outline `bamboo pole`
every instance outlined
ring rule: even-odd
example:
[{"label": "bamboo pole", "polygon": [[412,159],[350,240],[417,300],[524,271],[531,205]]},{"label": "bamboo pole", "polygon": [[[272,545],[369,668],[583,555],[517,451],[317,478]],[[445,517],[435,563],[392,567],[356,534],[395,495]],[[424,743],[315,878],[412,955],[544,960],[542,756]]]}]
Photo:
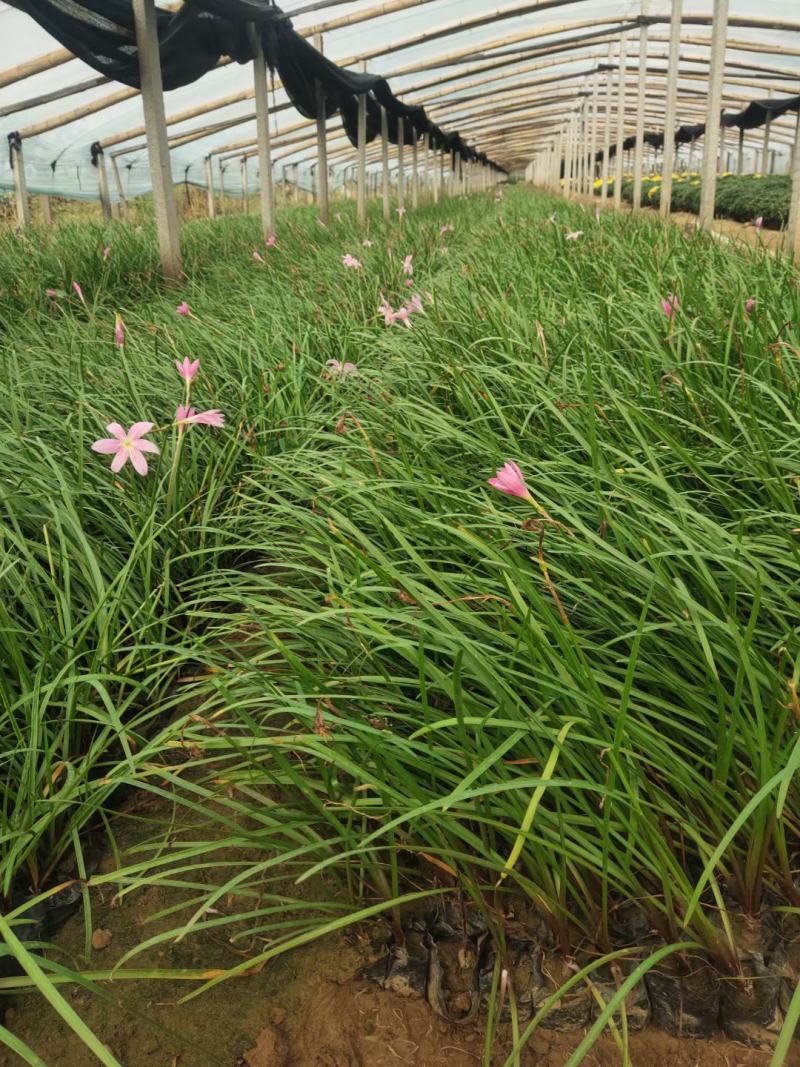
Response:
[{"label": "bamboo pole", "polygon": [[384,220],[388,222],[390,215],[389,159],[388,122],[388,116],[385,108],[381,105],[381,137],[382,159],[382,182],[383,216]]},{"label": "bamboo pole", "polygon": [[111,158],[111,168],[117,192],[120,214],[123,219],[128,217],[128,202],[120,175],[119,168],[116,158],[112,154]]},{"label": "bamboo pole", "polygon": [[772,120],[771,112],[767,112],[767,116],[765,124],[763,128],[763,138],[761,154],[761,173],[764,174],[768,173],[768,163],[769,155],[770,135]]},{"label": "bamboo pole", "polygon": [[57,129],[137,96],[141,92],[137,89],[126,88],[110,94],[100,100],[85,104],[70,111],[29,126],[20,131],[20,136],[25,140]]},{"label": "bamboo pole", "polygon": [[412,204],[412,208],[416,210],[419,205],[419,174],[418,169],[419,165],[418,144],[416,133],[412,128],[413,137],[412,148],[412,183],[411,188]]},{"label": "bamboo pole", "polygon": [[95,155],[95,163],[97,170],[99,193],[100,200],[103,217],[106,222],[110,221],[112,217],[111,202],[105,156],[101,148]]},{"label": "bamboo pole", "polygon": [[397,121],[398,136],[397,153],[398,162],[397,181],[398,208],[401,212],[405,210],[405,178],[404,151],[405,127],[404,120],[401,116]]},{"label": "bamboo pole", "polygon": [[[267,83],[267,70],[263,47],[260,37],[253,27],[254,50],[255,56],[253,64],[254,91],[256,110],[260,192],[259,196],[263,235],[266,242],[275,234],[276,217],[270,123],[270,113]],[[246,168],[246,156],[244,164]]]},{"label": "bamboo pole", "polygon": [[720,112],[722,99],[728,16],[728,0],[714,0],[714,19],[712,33],[713,41],[708,89],[708,102],[702,167],[700,205],[698,223],[701,228],[708,228],[713,221],[714,215],[717,174],[717,157],[720,138]]},{"label": "bamboo pole", "polygon": [[30,98],[18,101],[13,104],[0,108],[0,118],[9,116],[16,113],[32,109],[36,107],[86,91],[109,82],[108,77],[100,76],[92,79]]},{"label": "bamboo pole", "polygon": [[430,165],[431,161],[430,136],[430,132],[426,130],[423,140],[423,169],[422,186],[426,200],[431,197],[431,174]]},{"label": "bamboo pole", "polygon": [[787,229],[787,249],[795,264],[800,264],[800,112],[797,119],[795,139],[792,157],[792,167],[791,171],[792,179],[790,207]]},{"label": "bamboo pole", "polygon": [[633,210],[641,210],[643,173],[645,112],[648,45],[648,25],[644,19],[647,15],[649,6],[648,0],[642,0],[641,11],[643,18],[640,28],[638,63],[637,103],[636,124],[636,142],[634,150],[634,167]]},{"label": "bamboo pole", "polygon": [[678,83],[678,69],[682,13],[682,0],[671,0],[670,42],[668,68],[664,130],[664,141],[662,167],[662,178],[660,198],[660,213],[664,218],[669,217],[671,210],[672,179],[675,156],[675,140],[676,110]]},{"label": "bamboo pole", "polygon": [[53,224],[52,208],[50,195],[44,194],[40,198],[40,202],[42,214],[42,218],[45,225],[50,226]]},{"label": "bamboo pole", "polygon": [[75,56],[67,49],[57,49],[8,69],[0,73],[0,89],[39,73],[48,72],[63,64],[74,60]]},{"label": "bamboo pole", "polygon": [[[315,84],[316,92],[317,149],[318,163],[319,217],[323,225],[329,225],[329,194],[325,92],[322,82],[318,79]],[[314,35],[314,44],[319,52],[323,53],[323,42],[321,33],[317,31]]]},{"label": "bamboo pole", "polygon": [[25,170],[22,139],[14,137],[9,140],[12,175],[14,184],[16,208],[18,225],[24,228],[29,227],[31,222],[30,207]]},{"label": "bamboo pole", "polygon": [[241,185],[242,189],[242,210],[243,214],[249,214],[249,182],[248,165],[246,157],[242,157],[240,164]]},{"label": "bamboo pole", "polygon": [[620,210],[622,206],[622,188],[624,173],[624,148],[625,132],[624,127],[626,92],[627,43],[625,34],[620,36],[619,49],[617,124],[614,194],[614,210]]},{"label": "bamboo pole", "polygon": [[208,217],[213,219],[216,215],[216,205],[214,192],[213,171],[211,157],[207,156],[204,161],[204,165],[207,190],[207,199]]},{"label": "bamboo pole", "polygon": [[596,172],[596,165],[598,122],[599,84],[600,75],[598,71],[595,71],[593,77],[593,85],[591,101],[591,127],[589,147],[590,159],[589,182],[589,195],[594,195],[594,183]]}]

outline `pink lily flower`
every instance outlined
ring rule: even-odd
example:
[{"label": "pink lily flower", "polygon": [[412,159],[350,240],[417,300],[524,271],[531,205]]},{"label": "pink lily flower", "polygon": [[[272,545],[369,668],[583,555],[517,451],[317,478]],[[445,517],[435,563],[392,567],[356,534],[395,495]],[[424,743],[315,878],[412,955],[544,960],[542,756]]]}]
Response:
[{"label": "pink lily flower", "polygon": [[276,235],[272,234],[268,238],[266,242],[266,246],[270,248],[277,246],[277,239]]},{"label": "pink lily flower", "polygon": [[85,306],[85,302],[84,295],[82,289],[80,285],[77,281],[72,281],[72,287],[75,292],[80,300]]},{"label": "pink lily flower", "polygon": [[406,207],[402,206],[395,209],[399,217],[402,218],[406,213]]},{"label": "pink lily flower", "polygon": [[266,262],[261,255],[257,250],[253,250],[252,255],[252,259],[257,262],[262,263]]},{"label": "pink lily flower", "polygon": [[680,309],[680,302],[679,297],[671,292],[667,298],[662,298],[661,303],[662,309],[664,314],[668,319],[672,319]]},{"label": "pink lily flower", "polygon": [[518,497],[528,500],[533,500],[519,465],[508,459],[503,467],[499,468],[495,477],[488,480],[488,484],[504,494]]},{"label": "pink lily flower", "polygon": [[125,334],[126,332],[124,323],[120,315],[116,313],[115,320],[114,340],[117,347],[123,347],[125,342]]},{"label": "pink lily flower", "polygon": [[575,231],[566,233],[565,240],[571,241],[579,239],[582,235],[584,231]]},{"label": "pink lily flower", "polygon": [[45,292],[48,297],[52,299],[58,298],[60,294],[58,290],[52,288],[48,288]]},{"label": "pink lily flower", "polygon": [[756,306],[757,301],[751,297],[746,300],[744,308],[746,315],[751,315],[754,310]]},{"label": "pink lily flower", "polygon": [[102,257],[105,262],[109,257],[111,253],[111,246],[106,246],[103,248]]},{"label": "pink lily flower", "polygon": [[191,311],[190,307],[184,299],[176,308],[176,313],[182,316],[187,317],[191,315]]},{"label": "pink lily flower", "polygon": [[362,243],[363,247],[369,248],[373,246],[373,242],[369,239],[364,239]]},{"label": "pink lily flower", "polygon": [[126,462],[130,461],[138,475],[145,476],[148,472],[148,464],[144,453],[159,453],[159,447],[143,436],[152,431],[154,423],[143,421],[134,423],[127,432],[119,423],[112,422],[105,427],[112,436],[110,438],[97,440],[90,446],[94,452],[114,456],[111,465],[111,472],[118,473]]},{"label": "pink lily flower", "polygon": [[413,254],[409,254],[404,258],[402,268],[404,273],[409,276],[409,277],[413,275]]},{"label": "pink lily flower", "polygon": [[759,231],[763,228],[763,216],[757,216],[754,222],[755,230]]},{"label": "pink lily flower", "polygon": [[394,314],[394,321],[399,322],[411,329],[410,314],[409,307],[405,306],[398,309]]},{"label": "pink lily flower", "polygon": [[175,420],[181,430],[188,425],[201,425],[222,428],[225,423],[225,416],[217,408],[198,413],[194,407],[179,405],[176,412]]},{"label": "pink lily flower", "polygon": [[382,304],[378,307],[378,312],[384,315],[384,322],[386,326],[390,326],[394,324],[395,320],[395,314],[393,309],[386,299],[385,295],[381,292]]},{"label": "pink lily flower", "polygon": [[343,378],[357,375],[358,371],[356,365],[351,362],[346,362],[342,363],[336,359],[330,359],[325,363],[331,375],[337,375]]},{"label": "pink lily flower", "polygon": [[362,263],[355,257],[348,253],[342,257],[342,264],[347,268],[358,269],[362,269]]},{"label": "pink lily flower", "polygon": [[414,294],[406,306],[411,313],[418,312],[423,312],[423,305],[421,297],[417,294]]},{"label": "pink lily flower", "polygon": [[190,361],[187,356],[181,361],[175,360],[175,366],[180,377],[185,381],[187,385],[191,384],[198,372],[200,365],[200,359]]}]

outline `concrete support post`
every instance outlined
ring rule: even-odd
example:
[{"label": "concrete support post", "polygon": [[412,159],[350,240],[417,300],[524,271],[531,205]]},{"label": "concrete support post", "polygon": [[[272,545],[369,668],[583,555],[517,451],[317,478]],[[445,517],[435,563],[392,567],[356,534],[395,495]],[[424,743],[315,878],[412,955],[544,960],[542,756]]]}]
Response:
[{"label": "concrete support post", "polygon": [[157,26],[157,11],[154,0],[133,0],[133,11],[139,61],[141,90],[156,222],[159,240],[161,264],[165,278],[176,282],[182,278],[182,266],[176,201],[172,174],[163,95],[163,87]]},{"label": "concrete support post", "polygon": [[627,43],[625,34],[621,34],[619,45],[618,93],[617,110],[616,145],[614,196],[613,201],[615,210],[620,210],[622,205],[622,188],[624,173],[624,129],[626,86],[627,60]]},{"label": "concrete support post", "polygon": [[711,58],[709,74],[706,123],[701,181],[700,209],[698,222],[700,227],[708,229],[713,221],[717,178],[717,159],[720,140],[720,119],[723,87],[728,17],[728,0],[714,0],[713,19],[711,30]]},{"label": "concrete support post", "polygon": [[[647,72],[648,28],[647,23],[643,21],[640,27],[639,44],[639,62],[637,88],[636,141],[634,152],[633,210],[641,210],[643,173],[645,110]],[[648,0],[642,0],[641,12],[643,17],[648,14]]]},{"label": "concrete support post", "polygon": [[669,217],[671,210],[672,178],[675,162],[675,137],[679,59],[682,9],[682,0],[672,0],[665,114],[660,212],[663,217]]}]

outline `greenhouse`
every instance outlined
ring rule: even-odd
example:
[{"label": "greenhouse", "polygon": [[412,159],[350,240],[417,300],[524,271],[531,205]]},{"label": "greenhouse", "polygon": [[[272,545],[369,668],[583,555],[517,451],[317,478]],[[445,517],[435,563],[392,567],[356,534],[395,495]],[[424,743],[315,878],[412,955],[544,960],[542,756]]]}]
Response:
[{"label": "greenhouse", "polygon": [[8,0],[0,3],[0,821],[0,1067],[579,1067],[800,1067],[800,8],[786,0],[353,0]]}]

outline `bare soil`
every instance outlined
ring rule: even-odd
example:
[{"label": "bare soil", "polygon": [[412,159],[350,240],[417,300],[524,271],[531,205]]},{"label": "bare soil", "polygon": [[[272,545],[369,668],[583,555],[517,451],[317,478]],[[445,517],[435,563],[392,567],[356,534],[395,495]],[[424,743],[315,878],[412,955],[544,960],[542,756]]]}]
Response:
[{"label": "bare soil", "polygon": [[[276,960],[256,973],[222,982],[203,995],[180,1003],[196,986],[193,982],[168,980],[106,981],[93,993],[80,986],[62,987],[72,1006],[125,1067],[402,1067],[481,1067],[486,1037],[481,1021],[454,1026],[435,1015],[421,996],[402,997],[381,990],[362,976],[363,967],[378,958],[388,927],[378,923],[330,937]],[[68,966],[93,970],[112,968],[127,952],[159,932],[180,927],[196,906],[186,902],[197,893],[159,884],[118,900],[111,889],[91,889],[91,924],[83,912],[72,916],[55,938],[49,956]],[[697,1041],[676,1039],[652,1027],[630,1038],[630,1062],[636,1067],[768,1067],[770,1056],[726,1040]],[[140,968],[227,968],[263,949],[264,941],[257,936],[231,942],[237,926],[226,925],[152,947],[125,965]],[[93,1059],[81,1042],[39,996],[29,994],[12,999],[5,1023],[51,1067],[87,1067]],[[521,1067],[563,1067],[583,1037],[584,1031],[565,1034],[538,1029],[520,1059]],[[133,817],[131,826],[117,834],[123,861],[164,814],[153,799],[139,799],[124,815]],[[616,1067],[624,1061],[612,1038],[603,1037],[582,1062],[589,1067]],[[510,1027],[502,1024],[496,1032],[490,1059],[491,1067],[502,1067],[512,1046]],[[0,1067],[17,1067],[24,1061],[0,1048]],[[223,897],[218,910],[234,914],[244,902]],[[800,1050],[792,1052],[786,1067],[800,1067]],[[108,859],[103,868],[113,871],[114,863]],[[226,859],[245,860],[229,851]],[[323,886],[313,888],[318,900]]]}]

